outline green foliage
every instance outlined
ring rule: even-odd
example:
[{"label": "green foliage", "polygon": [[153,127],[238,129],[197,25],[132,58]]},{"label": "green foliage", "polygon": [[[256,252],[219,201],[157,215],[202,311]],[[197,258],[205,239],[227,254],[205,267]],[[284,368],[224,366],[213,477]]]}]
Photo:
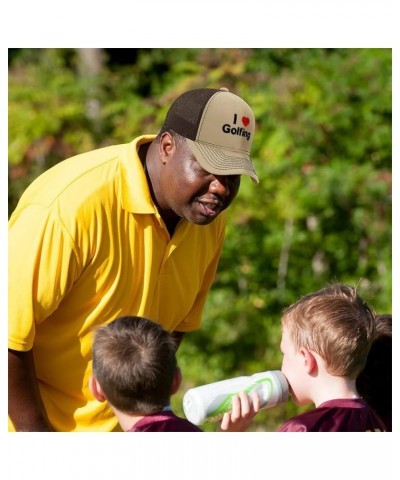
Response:
[{"label": "green foliage", "polygon": [[[20,195],[33,178],[62,158],[108,144],[126,142],[140,134],[157,132],[172,101],[182,92],[191,88],[225,86],[244,97],[256,113],[257,129],[251,154],[261,183],[257,186],[247,177],[243,178],[239,195],[230,210],[226,240],[215,283],[207,301],[202,329],[187,336],[178,353],[185,383],[173,400],[174,409],[180,414],[183,392],[193,386],[235,376],[280,368],[280,316],[283,308],[304,294],[321,288],[333,279],[359,286],[360,292],[378,312],[391,312],[391,49],[124,49],[125,62],[115,62],[118,51],[106,50],[100,70],[96,75],[83,74],[80,53],[72,49],[24,49],[11,51],[9,74],[9,212],[13,210]],[[275,430],[282,421],[301,410],[290,403],[262,412],[254,422],[254,430]],[[206,430],[215,430],[215,425],[207,425]]]}]

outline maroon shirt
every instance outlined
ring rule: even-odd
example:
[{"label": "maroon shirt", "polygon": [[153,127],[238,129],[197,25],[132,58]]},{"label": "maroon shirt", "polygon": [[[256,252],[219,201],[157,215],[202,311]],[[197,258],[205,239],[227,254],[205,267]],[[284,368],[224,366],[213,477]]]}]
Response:
[{"label": "maroon shirt", "polygon": [[332,400],[322,403],[319,407],[294,417],[289,420],[280,427],[278,431],[285,432],[355,432],[378,431],[386,431],[385,425],[378,415],[371,409],[363,399],[359,398],[353,399],[342,399]]},{"label": "maroon shirt", "polygon": [[135,424],[128,432],[202,432],[199,428],[185,419],[178,417],[171,411],[162,411],[144,417]]}]

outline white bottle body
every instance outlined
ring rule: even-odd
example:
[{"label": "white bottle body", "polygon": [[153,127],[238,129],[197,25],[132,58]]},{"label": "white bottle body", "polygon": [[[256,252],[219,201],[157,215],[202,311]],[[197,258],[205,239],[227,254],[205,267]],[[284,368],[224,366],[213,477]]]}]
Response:
[{"label": "white bottle body", "polygon": [[288,397],[288,382],[280,370],[263,372],[248,376],[238,377],[209,384],[193,388],[186,392],[183,399],[183,409],[188,420],[195,425],[199,425],[206,422],[211,422],[220,420],[224,413],[231,411],[232,407],[232,397],[242,391],[250,395],[256,390],[260,398],[260,408],[269,408],[281,403],[286,402]]}]

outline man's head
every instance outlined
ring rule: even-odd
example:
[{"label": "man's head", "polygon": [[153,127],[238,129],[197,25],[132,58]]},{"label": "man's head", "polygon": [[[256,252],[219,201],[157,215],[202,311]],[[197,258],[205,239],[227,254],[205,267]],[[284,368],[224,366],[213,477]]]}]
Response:
[{"label": "man's head", "polygon": [[204,170],[217,176],[238,175],[248,175],[258,184],[258,178],[250,158],[250,151],[255,129],[255,121],[253,112],[245,101],[225,88],[218,89],[199,89],[186,92],[176,99],[169,109],[161,131],[173,131],[186,139],[190,150]]},{"label": "man's head", "polygon": [[[282,336],[281,349],[283,354],[282,371],[286,375],[293,390],[302,389],[298,379],[301,375],[303,365],[314,366],[313,358],[320,358],[324,369],[329,375],[343,377],[354,380],[364,367],[375,332],[375,325],[374,314],[366,302],[357,294],[356,289],[345,285],[335,284],[319,291],[305,296],[284,310],[282,320]],[[311,368],[307,368],[306,375],[314,374]]]},{"label": "man's head", "polygon": [[180,380],[180,372],[177,366],[175,353],[177,346],[172,335],[159,325],[147,319],[140,317],[125,316],[117,319],[105,326],[99,328],[95,331],[93,346],[93,376],[90,385],[92,392],[98,400],[106,400],[114,407],[122,412],[130,414],[147,414],[159,411],[168,404],[171,394],[175,392],[179,386]]},{"label": "man's head", "polygon": [[241,175],[249,175],[255,182],[259,182],[249,155],[255,128],[254,115],[249,106],[239,97],[223,89],[199,89],[184,93],[173,103],[168,112],[163,126],[155,142],[158,147],[158,163],[148,166],[154,194],[161,212],[173,211],[175,215],[200,225],[209,224],[224,210],[230,205],[238,193]]}]

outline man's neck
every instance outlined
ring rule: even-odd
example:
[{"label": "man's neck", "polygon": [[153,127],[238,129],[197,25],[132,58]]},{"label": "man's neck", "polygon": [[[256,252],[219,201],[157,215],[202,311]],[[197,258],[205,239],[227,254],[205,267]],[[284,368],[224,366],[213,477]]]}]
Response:
[{"label": "man's neck", "polygon": [[[139,155],[142,161],[146,175],[148,185],[152,199],[169,233],[170,237],[172,237],[176,227],[180,220],[180,219],[172,209],[163,209],[157,197],[160,191],[158,179],[159,171],[153,164],[157,161],[157,144],[153,143],[144,145],[139,148]],[[140,151],[141,147],[146,147],[146,150]]]}]

